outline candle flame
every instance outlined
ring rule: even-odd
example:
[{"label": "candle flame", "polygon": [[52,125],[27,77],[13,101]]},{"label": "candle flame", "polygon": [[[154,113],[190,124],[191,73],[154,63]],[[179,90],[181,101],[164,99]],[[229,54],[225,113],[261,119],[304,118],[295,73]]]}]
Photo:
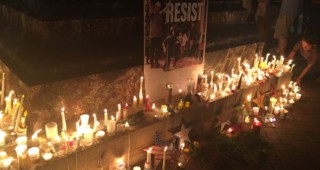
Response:
[{"label": "candle flame", "polygon": [[129,121],[126,121],[125,126],[126,128],[130,127],[129,123],[127,122]]},{"label": "candle flame", "polygon": [[137,97],[135,96],[133,96],[133,100],[136,101],[137,101]]},{"label": "candle flame", "polygon": [[247,97],[247,101],[249,101],[250,102],[252,97],[250,96],[252,95],[248,95]]},{"label": "candle flame", "polygon": [[182,93],[182,90],[180,88],[178,89],[179,93]]},{"label": "candle flame", "polygon": [[62,106],[61,112],[64,112],[65,110],[64,106],[63,108]]},{"label": "candle flame", "polygon": [[111,120],[113,120],[114,122],[115,118],[114,116],[113,116],[111,116]]},{"label": "candle flame", "polygon": [[166,147],[165,145],[164,152],[166,152],[168,148],[167,145]]},{"label": "candle flame", "polygon": [[148,151],[146,152],[151,153],[152,149],[152,147],[149,147]]},{"label": "candle flame", "polygon": [[107,109],[104,109],[104,113],[107,113]]}]

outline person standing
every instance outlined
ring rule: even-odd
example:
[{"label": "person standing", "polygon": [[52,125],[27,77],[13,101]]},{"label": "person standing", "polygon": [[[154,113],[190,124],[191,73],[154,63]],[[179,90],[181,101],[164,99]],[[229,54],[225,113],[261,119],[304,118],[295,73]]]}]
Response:
[{"label": "person standing", "polygon": [[150,43],[149,51],[149,55],[151,67],[152,68],[156,67],[157,69],[159,66],[159,62],[158,64],[159,57],[161,54],[161,46],[163,34],[163,27],[162,14],[166,11],[168,6],[166,6],[162,11],[161,8],[161,3],[157,1],[153,6],[151,0],[148,1],[149,5],[149,17],[150,21],[149,34],[149,45]]},{"label": "person standing", "polygon": [[302,4],[303,4],[303,0],[282,0],[282,2],[279,15],[277,19],[274,37],[277,41],[277,45],[276,54],[283,55],[285,54],[288,42],[290,28],[293,26],[295,19],[299,12],[299,10]]}]

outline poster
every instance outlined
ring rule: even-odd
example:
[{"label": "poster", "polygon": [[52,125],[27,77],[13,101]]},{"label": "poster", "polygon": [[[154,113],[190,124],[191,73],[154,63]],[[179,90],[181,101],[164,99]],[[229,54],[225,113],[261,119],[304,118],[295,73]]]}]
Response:
[{"label": "poster", "polygon": [[164,71],[168,71],[203,63],[206,32],[207,5],[206,0],[146,0],[145,5],[145,64],[152,69],[161,69]]},{"label": "poster", "polygon": [[155,100],[163,98],[165,91],[166,84],[169,82],[174,84],[173,93],[177,93],[179,89],[185,89],[185,84],[187,79],[190,78],[196,79],[198,75],[203,73],[203,68],[205,49],[207,12],[208,4],[207,0],[144,0],[144,72],[146,79],[146,91],[149,95],[151,100]]}]

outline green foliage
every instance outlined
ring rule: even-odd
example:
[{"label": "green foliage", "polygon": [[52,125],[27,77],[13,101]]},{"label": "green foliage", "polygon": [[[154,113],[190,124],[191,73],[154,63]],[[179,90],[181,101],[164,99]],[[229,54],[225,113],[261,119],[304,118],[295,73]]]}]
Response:
[{"label": "green foliage", "polygon": [[218,132],[213,133],[211,137],[199,142],[193,142],[191,145],[190,153],[193,157],[193,158],[202,163],[208,168],[211,169],[212,167],[233,168],[239,167],[246,168],[250,167],[259,163],[259,155],[260,151],[267,147],[267,142],[264,141],[257,136],[248,131],[249,132],[245,132],[237,133],[232,136],[228,136]]}]

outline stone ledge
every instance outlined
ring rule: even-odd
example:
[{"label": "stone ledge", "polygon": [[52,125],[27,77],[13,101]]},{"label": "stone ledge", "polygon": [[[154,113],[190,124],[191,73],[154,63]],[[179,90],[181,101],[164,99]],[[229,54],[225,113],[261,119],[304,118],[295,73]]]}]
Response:
[{"label": "stone ledge", "polygon": [[[250,94],[253,96],[257,95],[258,90],[262,90],[263,92],[272,90],[271,84],[275,85],[275,89],[279,89],[283,83],[288,83],[291,79],[292,73],[287,73],[280,78],[272,76],[264,83],[258,83],[254,85],[237,91],[233,94],[210,102],[206,104],[198,102],[194,102],[189,109],[184,109],[179,113],[161,120],[155,120],[152,113],[146,113],[143,121],[136,125],[132,126],[133,131],[129,132],[121,132],[112,137],[106,137],[92,146],[84,150],[83,149],[62,158],[57,158],[49,162],[44,162],[42,161],[36,164],[31,165],[26,162],[26,166],[30,166],[31,169],[47,170],[48,169],[85,169],[89,167],[93,169],[98,169],[102,168],[114,169],[115,159],[122,157],[127,164],[128,153],[130,152],[130,166],[131,165],[137,164],[145,159],[145,152],[142,150],[154,144],[154,136],[156,131],[164,132],[165,139],[172,138],[172,134],[167,131],[181,125],[183,119],[187,124],[191,124],[195,127],[201,125],[209,121],[214,121],[216,115],[221,114],[223,109],[231,108],[239,104],[246,96]],[[129,143],[130,141],[130,151],[128,149]]]}]

